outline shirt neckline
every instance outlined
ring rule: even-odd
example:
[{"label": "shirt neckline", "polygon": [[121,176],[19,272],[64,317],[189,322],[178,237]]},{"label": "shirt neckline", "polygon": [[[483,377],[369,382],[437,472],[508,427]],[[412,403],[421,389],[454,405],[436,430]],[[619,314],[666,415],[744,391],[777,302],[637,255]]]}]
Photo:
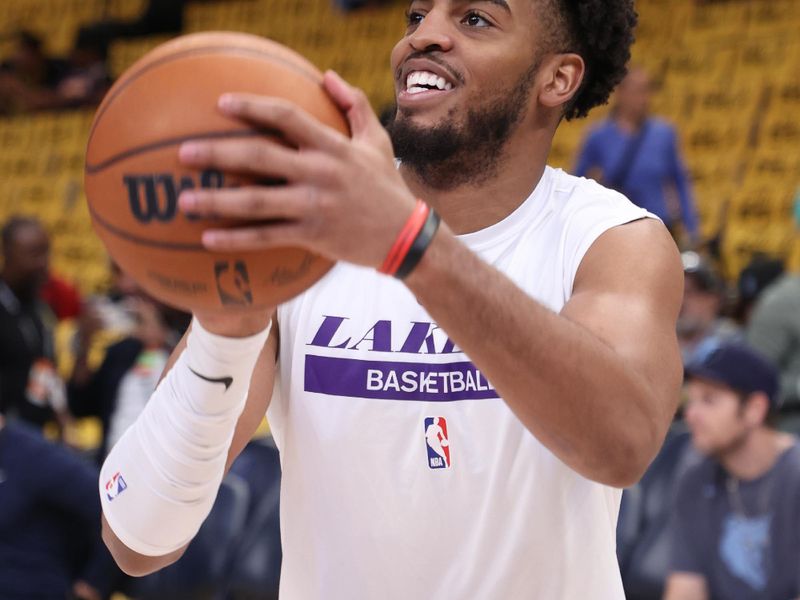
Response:
[{"label": "shirt neckline", "polygon": [[542,219],[546,213],[549,202],[549,192],[553,185],[555,178],[555,170],[550,167],[546,166],[540,179],[531,193],[518,207],[502,220],[480,230],[455,236],[473,250],[485,249],[502,242],[515,234],[523,227],[533,225]]}]

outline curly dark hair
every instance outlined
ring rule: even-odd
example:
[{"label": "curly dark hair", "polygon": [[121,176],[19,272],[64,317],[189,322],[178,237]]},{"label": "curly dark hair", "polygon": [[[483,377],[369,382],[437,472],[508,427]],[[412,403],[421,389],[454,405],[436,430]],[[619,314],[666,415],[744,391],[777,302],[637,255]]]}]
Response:
[{"label": "curly dark hair", "polygon": [[560,52],[574,52],[583,58],[586,70],[582,84],[574,96],[564,107],[564,118],[569,120],[586,116],[593,107],[606,104],[612,91],[627,73],[627,65],[630,59],[630,49],[634,39],[634,29],[637,23],[637,15],[632,0],[543,0],[548,10],[542,11],[549,17],[545,26],[552,34],[549,42],[553,50]]}]

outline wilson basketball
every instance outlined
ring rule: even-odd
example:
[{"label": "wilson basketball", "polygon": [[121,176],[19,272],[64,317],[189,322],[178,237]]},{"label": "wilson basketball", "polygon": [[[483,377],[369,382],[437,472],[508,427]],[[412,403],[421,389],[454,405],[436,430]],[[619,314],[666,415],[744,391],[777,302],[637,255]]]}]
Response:
[{"label": "wilson basketball", "polygon": [[129,68],[115,84],[97,110],[88,141],[85,169],[85,190],[93,225],[112,258],[151,295],[169,304],[187,310],[274,306],[296,295],[317,281],[332,266],[330,261],[298,247],[235,253],[212,253],[201,246],[201,234],[205,229],[236,226],[236,221],[189,218],[177,209],[178,194],[186,188],[212,188],[242,185],[247,181],[239,175],[211,170],[197,171],[179,165],[177,148],[184,141],[269,134],[222,115],[216,108],[218,97],[225,92],[243,92],[287,98],[324,123],[348,134],[347,121],[321,87],[321,73],[308,61],[290,49],[269,40],[242,33],[214,32],[181,36],[154,49]]}]

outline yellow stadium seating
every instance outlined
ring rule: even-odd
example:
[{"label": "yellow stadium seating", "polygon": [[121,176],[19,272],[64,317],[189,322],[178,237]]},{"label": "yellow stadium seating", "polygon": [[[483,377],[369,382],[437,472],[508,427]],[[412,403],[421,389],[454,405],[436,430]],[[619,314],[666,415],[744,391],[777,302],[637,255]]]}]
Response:
[{"label": "yellow stadium seating", "polygon": [[[704,237],[723,234],[723,255],[727,275],[734,276],[751,252],[764,251],[800,257],[800,244],[788,218],[794,191],[800,183],[800,87],[796,81],[800,66],[800,3],[795,0],[744,0],[707,4],[686,0],[639,0],[636,5],[641,17],[632,59],[652,73],[660,88],[654,100],[654,110],[677,124],[692,178]],[[54,234],[54,264],[60,272],[75,278],[84,292],[99,288],[106,280],[107,256],[91,230],[82,189],[83,156],[92,110],[0,118],[0,218],[19,211],[40,216]],[[378,111],[393,103],[393,82],[388,68],[389,52],[404,29],[404,1],[344,15],[330,0],[206,0],[186,5],[185,31],[230,29],[260,34],[293,47],[323,69],[333,68],[365,91]],[[134,18],[145,7],[145,0],[3,0],[0,4],[0,20],[6,32],[25,27],[43,36],[49,52],[65,54],[72,44],[77,26],[104,18]],[[607,113],[607,107],[595,111],[589,120],[561,124],[550,153],[550,163],[569,169],[589,125]],[[111,71],[117,76],[144,53],[167,39],[166,35],[114,42],[110,55]],[[0,56],[10,51],[10,41],[0,43]]]}]

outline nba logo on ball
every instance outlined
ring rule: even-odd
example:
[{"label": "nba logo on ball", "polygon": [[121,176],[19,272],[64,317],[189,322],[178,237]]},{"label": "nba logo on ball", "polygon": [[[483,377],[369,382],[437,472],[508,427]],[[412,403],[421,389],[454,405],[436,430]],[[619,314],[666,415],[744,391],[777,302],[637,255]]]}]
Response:
[{"label": "nba logo on ball", "polygon": [[127,485],[119,471],[106,483],[105,487],[106,493],[109,501],[113,501],[116,497],[126,489],[127,489]]},{"label": "nba logo on ball", "polygon": [[424,421],[425,441],[426,445],[429,469],[447,469],[451,467],[449,441],[446,418],[442,417],[426,417]]}]

